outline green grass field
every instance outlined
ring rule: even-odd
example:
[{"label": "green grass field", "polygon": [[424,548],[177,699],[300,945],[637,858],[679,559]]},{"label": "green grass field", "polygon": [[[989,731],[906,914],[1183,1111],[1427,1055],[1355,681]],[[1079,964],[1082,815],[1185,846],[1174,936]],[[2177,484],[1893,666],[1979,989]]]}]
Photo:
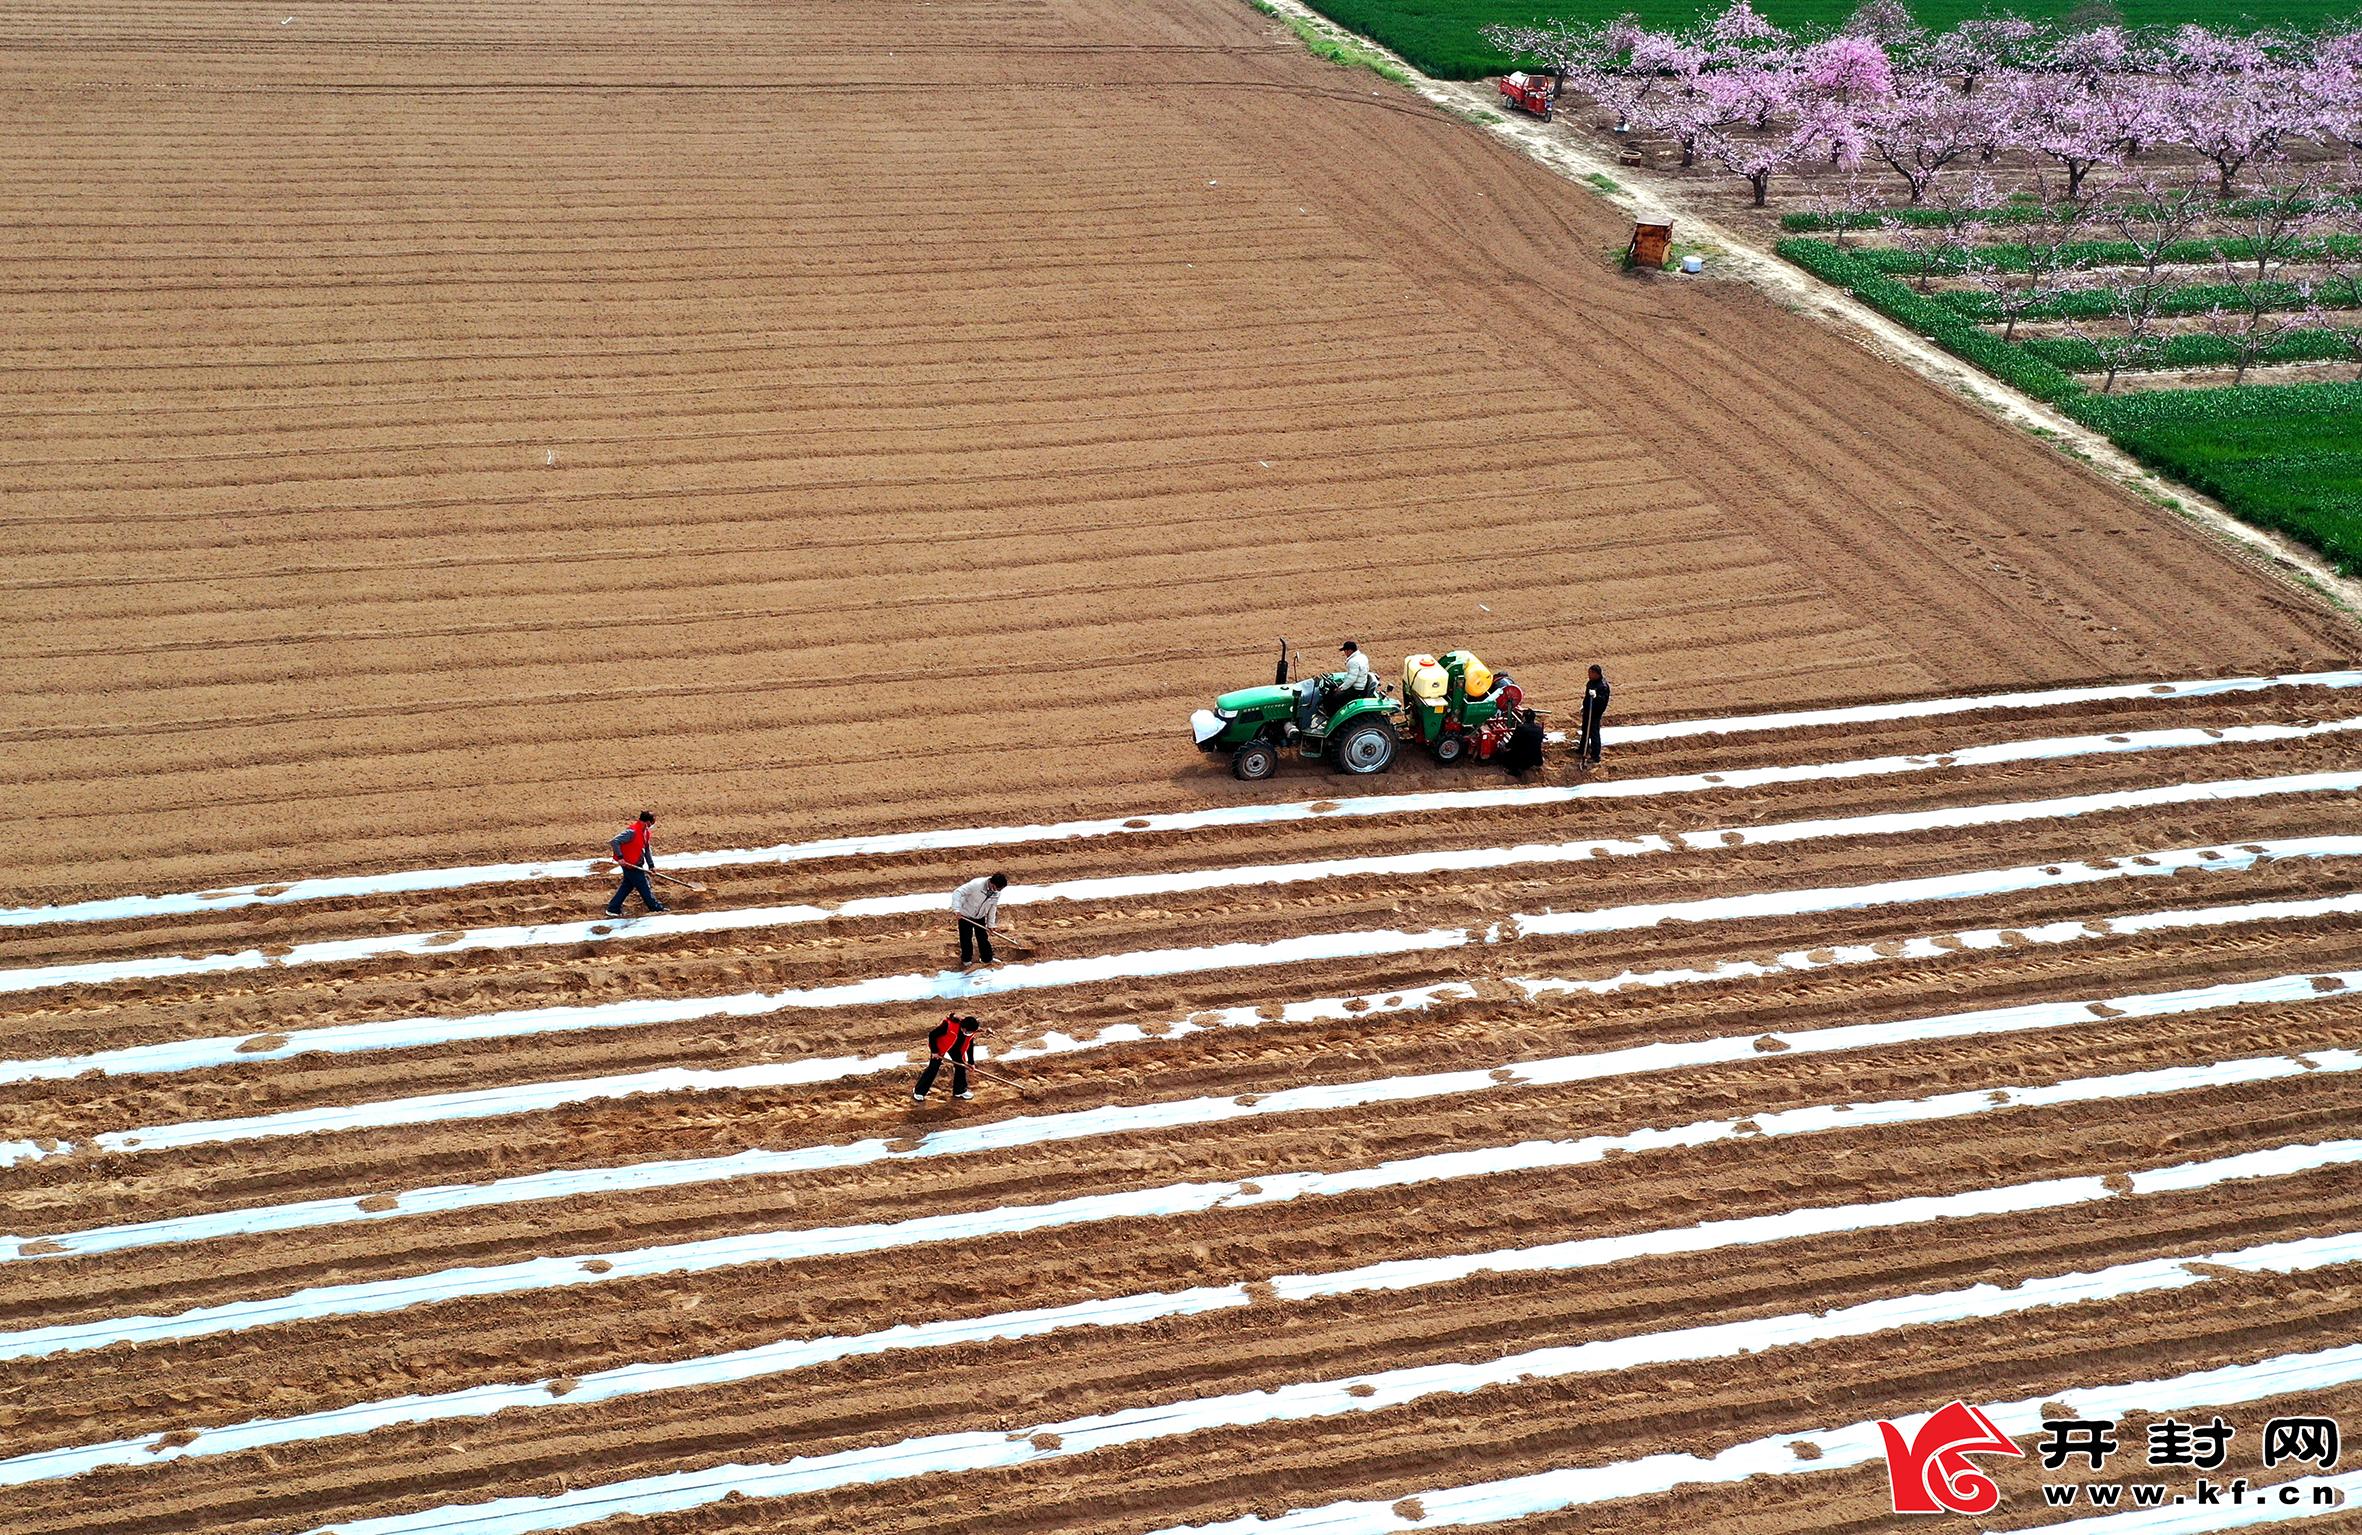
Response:
[{"label": "green grass field", "polygon": [[2268,388],[2181,390],[2115,397],[2085,396],[2075,412],[2144,462],[2219,500],[2249,521],[2290,534],[2328,554],[2350,574],[2362,561],[2362,385],[2334,384]]},{"label": "green grass field", "polygon": [[[1481,29],[1490,23],[1531,23],[1559,19],[1585,22],[1606,20],[1630,10],[1656,25],[1678,24],[1721,5],[1690,0],[1307,0],[1308,4],[1335,21],[1387,45],[1432,76],[1469,80],[1512,68],[1514,63],[1485,43]],[[2220,26],[2248,23],[2312,28],[2355,18],[2354,0],[2115,0],[2126,21],[2136,26],[2171,25],[2194,21]],[[2061,17],[2075,7],[2059,0],[2027,0],[2005,5],[1986,0],[1914,0],[1911,8],[1922,24],[1940,28],[1996,10],[2035,17]],[[1758,0],[1758,8],[1784,25],[1835,25],[1857,8],[1860,0]]]},{"label": "green grass field", "polygon": [[[1838,249],[1828,241],[1793,236],[1777,246],[1781,255],[2002,380],[2100,431],[2142,462],[2213,497],[2242,519],[2291,535],[2318,550],[2346,574],[2362,573],[2362,384],[2267,385],[2109,394],[2097,391],[2088,345],[2068,340],[2004,343],[1943,296],[1920,294],[1884,271],[1868,251]],[[2154,361],[2171,363],[2177,347],[2193,365],[2220,362],[2221,343],[2203,335],[2180,338]],[[2343,338],[2306,332],[2290,340],[2291,356],[2346,357]]]}]

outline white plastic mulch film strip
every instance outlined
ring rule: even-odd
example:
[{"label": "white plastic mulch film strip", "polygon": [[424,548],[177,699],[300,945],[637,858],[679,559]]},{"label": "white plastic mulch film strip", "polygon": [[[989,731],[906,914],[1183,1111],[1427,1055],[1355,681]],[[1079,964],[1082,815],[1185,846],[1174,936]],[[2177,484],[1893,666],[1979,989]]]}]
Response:
[{"label": "white plastic mulch film strip", "polygon": [[[516,1497],[336,1524],[338,1535],[535,1535],[626,1514],[654,1516],[737,1498],[780,1498],[928,1475],[1012,1468],[1206,1431],[1377,1412],[1438,1396],[1668,1362],[1735,1357],[1759,1350],[1866,1335],[1896,1326],[1982,1317],[2199,1282],[2206,1259],[2160,1261],[2000,1290],[1991,1287],[1518,1353],[1480,1361],[1433,1364],[1123,1409],[1014,1430],[945,1433],[770,1463],[734,1464],[625,1480],[538,1497]],[[1702,1482],[1854,1466],[1882,1451],[1875,1421],[1749,1442],[1708,1458],[1677,1454],[1412,1494],[1425,1509],[1395,1502],[1335,1504],[1269,1519],[1254,1516],[1196,1528],[1208,1535],[1285,1530],[1293,1534],[1404,1530],[1492,1522]],[[2362,1380],[2362,1345],[2132,1384],[2069,1391],[1985,1409],[2006,1432],[2037,1432],[2043,1405],[2064,1396],[2094,1416],[2221,1405]],[[2362,1256],[2349,1236],[2237,1254],[2248,1272],[2290,1272]],[[1796,1441],[1807,1438],[1824,1452],[1809,1463],[1796,1458]]]},{"label": "white plastic mulch film strip", "polygon": [[[1157,1219],[1596,1164],[1610,1155],[1961,1118],[2015,1108],[2109,1101],[2362,1069],[2362,1053],[2342,1051],[2088,1078],[2040,1087],[1983,1088],[1920,1099],[1802,1108],[1671,1128],[1470,1148],[1408,1157],[1346,1170],[1302,1170],[1073,1196],[1052,1201],[842,1226],[747,1232],[650,1246],[446,1269],[396,1278],[321,1285],[279,1295],[223,1302],[174,1313],[55,1323],[0,1334],[0,1360],[38,1358],[240,1332],[286,1322],[387,1314],[438,1302],[494,1295],[513,1295],[1078,1227],[1125,1219]],[[2362,1142],[2333,1142],[2207,1164],[2275,1168],[2284,1173],[2347,1164]],[[2054,1189],[2108,1188],[2099,1180],[2049,1180]]]},{"label": "white plastic mulch film strip", "polygon": [[[542,1111],[584,1102],[619,1100],[649,1094],[751,1091],[815,1085],[911,1069],[917,1060],[911,1052],[899,1050],[710,1069],[672,1068],[303,1108],[225,1120],[195,1121],[102,1132],[84,1142],[0,1142],[0,1167],[74,1152],[81,1145],[112,1152],[160,1151],[198,1145],[475,1120]],[[978,1054],[978,1060],[1007,1064],[1145,1042],[1174,1040],[1209,1031],[1380,1017],[1473,1000],[1478,992],[1466,982],[1443,982],[1398,991],[1300,1000],[1278,1005],[1245,1004],[1202,1011],[1163,1023],[1112,1023],[1081,1037],[1050,1029],[1034,1041]]]},{"label": "white plastic mulch film strip", "polygon": [[[1682,852],[1962,829],[2186,805],[2235,802],[2294,795],[2354,792],[2362,783],[2362,771],[2328,771],[2261,778],[2190,782],[2049,798],[1702,829],[1681,833],[1581,839],[1073,879],[1039,885],[1013,885],[1003,892],[1002,906],[1109,901],[1337,880],[1485,872]],[[940,913],[948,902],[943,891],[929,890],[846,900],[832,905],[798,904],[419,933],[310,941],[271,951],[256,948],[197,955],[159,955],[0,969],[0,993],[478,952],[775,929],[830,921]],[[2251,728],[2295,734],[2362,731],[2362,718],[2325,725]]]},{"label": "white plastic mulch film strip", "polygon": [[[1003,1119],[933,1131],[910,1143],[884,1137],[792,1149],[753,1149],[707,1157],[522,1174],[479,1184],[456,1184],[252,1206],[25,1238],[0,1237],[0,1262],[38,1261],[592,1195],[652,1190],[977,1153],[1256,1119],[1530,1089],[1707,1065],[1765,1061],[1770,1055],[1801,1056],[2040,1030],[2059,1032],[2120,1024],[2121,1020],[2323,1001],[2362,989],[2362,971],[2299,974],[2162,993],[2071,999],[1950,1015],[1724,1037],[1292,1088],[1244,1096],[1216,1095]],[[2086,1100],[2272,1079],[2308,1072],[2335,1074],[2362,1064],[2362,1054],[2333,1051],[2124,1074],[2018,1093],[1993,1089],[1893,1104],[1853,1104],[1767,1116],[1778,1127],[1800,1113],[1847,1127],[1880,1123],[1880,1113],[1917,1119],[1946,1118],[2081,1092]],[[1742,1133],[1735,1117],[1669,1130],[1590,1138],[1604,1154],[1726,1139]]]},{"label": "white plastic mulch film strip", "polygon": [[[751,1091],[835,1082],[912,1068],[915,1059],[907,1050],[709,1069],[673,1068],[296,1109],[224,1120],[186,1122],[100,1132],[83,1144],[60,1140],[0,1142],[0,1167],[74,1152],[81,1144],[112,1152],[168,1150],[197,1145],[485,1119],[650,1094]],[[1966,954],[2066,945],[2102,939],[2362,915],[2362,893],[2055,920],[2023,926],[1961,929],[1900,939],[1786,951],[1757,959],[1590,977],[1509,977],[1507,982],[1533,1000],[1568,993],[1598,995],[1807,973],[1844,966],[1939,961]],[[991,1059],[1010,1064],[1070,1053],[1182,1038],[1196,1033],[1376,1017],[1471,1001],[1478,993],[1464,982],[1446,982],[1399,991],[1290,1001],[1273,1010],[1254,1003],[1216,1008],[1161,1022],[1111,1024],[1081,1036],[1049,1029],[1037,1041],[993,1051]]]},{"label": "white plastic mulch film strip", "polygon": [[[1464,808],[1469,802],[1442,795],[1427,807],[1411,804],[1424,796],[1374,796],[1315,812],[1308,804],[1263,805],[1034,825],[936,829],[667,856],[667,867],[684,870],[1016,845],[1038,842],[1207,828],[1336,815],[1401,813],[1420,808]],[[2362,688],[2362,669],[2040,690],[1608,727],[1603,738],[1613,744],[2047,708],[2108,701],[2197,699],[2299,688]],[[164,895],[133,895],[68,904],[0,909],[0,927],[122,920],[381,894],[398,894],[486,885],[583,878],[611,866],[594,858],[499,864],[303,880]],[[1613,785],[1539,792],[1573,797],[1620,792]]]},{"label": "white plastic mulch film strip", "polygon": [[[465,1419],[564,1402],[573,1406],[772,1377],[849,1358],[989,1341],[1013,1341],[1074,1329],[1120,1327],[1243,1308],[1258,1302],[1248,1282],[898,1325],[876,1333],[781,1341],[697,1358],[623,1365],[574,1378],[563,1398],[552,1397],[546,1381],[502,1384],[357,1404],[181,1434],[168,1444],[152,1436],[38,1452],[0,1461],[0,1487],[61,1478],[106,1466],[130,1466],[356,1435],[397,1424]],[[2183,1258],[2157,1257],[2003,1286],[1989,1284],[1868,1302],[1834,1311],[1679,1329],[1546,1352],[1579,1368],[1605,1370],[1870,1332],[2186,1288],[2223,1272],[2297,1273],[2362,1261],[2362,1233],[2344,1233]],[[1573,1271],[1611,1261],[1612,1242],[1578,1241],[1419,1260],[1396,1260],[1328,1272],[1267,1279],[1269,1303],[1296,1303],[1380,1290],[1396,1292],[1462,1282],[1492,1273]],[[1912,1202],[1921,1222],[1950,1218],[1950,1207],[1941,1200]],[[1760,1243],[1760,1224],[1744,1232]]]},{"label": "white plastic mulch film strip", "polygon": [[457,1018],[429,1016],[295,1030],[267,1037],[220,1037],[127,1047],[80,1056],[0,1062],[0,1082],[176,1071],[273,1059],[309,1052],[339,1054],[817,1009],[958,1000],[1119,981],[1426,953],[1511,943],[1525,937],[1636,931],[1668,925],[1757,920],[1956,901],[2204,871],[2242,871],[2264,863],[2342,859],[2362,855],[2362,836],[2320,836],[2166,849],[2106,859],[1966,871],[1842,886],[1770,891],[1574,911],[1515,914],[1481,928],[1378,929],[1016,963],[983,973],[919,972],[775,992],[534,1008]]},{"label": "white plastic mulch film strip", "polygon": [[[1673,1452],[1593,1466],[1556,1469],[1525,1476],[1423,1489],[1391,1499],[1341,1501],[1269,1518],[1254,1516],[1157,1530],[1153,1535],[1394,1535],[1398,1532],[1496,1524],[1694,1486],[1734,1484],[1758,1476],[1792,1476],[1864,1465],[1885,1455],[1878,1423],[1874,1420],[1833,1427],[1801,1426],[1704,1456]],[[2118,1385],[2063,1388],[2043,1395],[1979,1408],[2001,1432],[2013,1438],[2040,1433],[2048,1404],[2063,1405],[2080,1417],[2107,1419],[2229,1407],[2280,1396],[2322,1392],[2362,1381],[2362,1344]],[[2214,1522],[2117,1526],[2118,1530],[2218,1530],[2267,1521],[2224,1516],[2231,1511],[2214,1510]],[[1923,1415],[1895,1421],[1907,1438],[1925,1420]],[[393,1535],[366,1525],[347,1525],[346,1535]],[[1794,1447],[1803,1440],[1820,1452],[1810,1461],[1799,1460]],[[485,1527],[516,1532],[556,1526]],[[477,1535],[475,1526],[447,1525]]]}]

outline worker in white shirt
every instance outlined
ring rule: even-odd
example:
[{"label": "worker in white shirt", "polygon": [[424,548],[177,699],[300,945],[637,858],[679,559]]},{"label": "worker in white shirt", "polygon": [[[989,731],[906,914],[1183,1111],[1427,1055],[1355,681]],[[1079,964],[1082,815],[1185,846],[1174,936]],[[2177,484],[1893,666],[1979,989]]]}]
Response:
[{"label": "worker in white shirt", "polygon": [[1296,722],[1300,732],[1310,734],[1325,728],[1326,718],[1347,700],[1364,696],[1374,691],[1370,665],[1355,641],[1348,640],[1339,647],[1345,659],[1341,680],[1333,683],[1330,677],[1313,677],[1296,684]]},{"label": "worker in white shirt", "polygon": [[951,903],[957,917],[960,958],[963,967],[976,963],[991,964],[996,962],[989,934],[997,920],[997,909],[1002,892],[1009,882],[1006,873],[996,872],[967,881],[954,891]]},{"label": "worker in white shirt", "polygon": [[1355,641],[1348,640],[1339,648],[1346,658],[1344,665],[1344,685],[1341,691],[1344,697],[1359,697],[1371,691],[1372,678],[1370,665]]}]

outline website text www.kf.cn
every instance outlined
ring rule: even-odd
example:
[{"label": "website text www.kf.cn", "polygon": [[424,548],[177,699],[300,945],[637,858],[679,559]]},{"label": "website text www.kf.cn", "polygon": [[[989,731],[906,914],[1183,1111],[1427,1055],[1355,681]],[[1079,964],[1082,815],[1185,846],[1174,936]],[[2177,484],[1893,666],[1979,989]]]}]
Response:
[{"label": "website text www.kf.cn", "polygon": [[2202,1477],[2184,1486],[2170,1483],[2044,1483],[2040,1490],[2046,1507],[2063,1509],[2084,1506],[2099,1510],[2155,1508],[2182,1505],[2202,1507],[2335,1507],[2342,1496],[2336,1488],[2320,1483],[2284,1483],[2254,1488],[2245,1477],[2221,1482]]},{"label": "website text www.kf.cn", "polygon": [[[2256,1486],[2247,1475],[2215,1475],[2231,1464],[2242,1430],[2217,1414],[2191,1422],[2172,1415],[2144,1425],[2141,1452],[2127,1445],[2116,1419],[2045,1418],[2033,1452],[2044,1478],[2039,1488],[2045,1506],[2052,1508],[2270,1507],[2339,1506],[2339,1489],[2310,1480],[2285,1481]],[[1893,1421],[1878,1424],[1886,1453],[1894,1512],[1901,1514],[1980,1514],[1992,1511],[2002,1498],[1999,1484],[1971,1457],[2027,1458],[2027,1453],[1982,1410],[1956,1400],[1929,1416],[1908,1436]],[[2241,1447],[2264,1470],[2285,1466],[2327,1472],[2338,1462],[2341,1436],[2337,1419],[2317,1416],[2274,1416]],[[2052,1480],[2061,1472],[2103,1476],[2112,1460],[2137,1454],[2151,1471],[2175,1469],[2189,1478],[2146,1481]]]}]

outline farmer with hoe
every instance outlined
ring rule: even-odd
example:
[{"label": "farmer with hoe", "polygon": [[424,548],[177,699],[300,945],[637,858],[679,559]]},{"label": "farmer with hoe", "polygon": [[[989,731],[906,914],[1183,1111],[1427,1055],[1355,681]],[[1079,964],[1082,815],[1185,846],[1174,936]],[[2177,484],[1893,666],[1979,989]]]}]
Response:
[{"label": "farmer with hoe", "polygon": [[969,880],[954,890],[951,903],[957,917],[960,960],[963,969],[975,963],[990,965],[996,962],[991,940],[1001,894],[1009,882],[1005,871]]},{"label": "farmer with hoe", "polygon": [[1602,721],[1610,700],[1611,689],[1600,665],[1594,664],[1588,667],[1588,680],[1583,696],[1580,731],[1578,741],[1578,763],[1585,768],[1595,768],[1600,765]]},{"label": "farmer with hoe", "polygon": [[973,1063],[976,1037],[983,1027],[975,1016],[948,1015],[931,1031],[928,1041],[929,1059],[918,1078],[912,1094],[913,1102],[925,1101],[944,1063],[949,1060],[953,1069],[953,1091],[956,1100],[967,1100],[973,1097],[969,1087],[969,1073]]},{"label": "farmer with hoe", "polygon": [[622,870],[621,884],[606,908],[607,915],[621,917],[626,896],[636,892],[648,913],[665,912],[668,908],[654,897],[650,876],[653,870],[652,829],[655,819],[652,811],[643,810],[633,822],[611,840],[611,851]]}]

